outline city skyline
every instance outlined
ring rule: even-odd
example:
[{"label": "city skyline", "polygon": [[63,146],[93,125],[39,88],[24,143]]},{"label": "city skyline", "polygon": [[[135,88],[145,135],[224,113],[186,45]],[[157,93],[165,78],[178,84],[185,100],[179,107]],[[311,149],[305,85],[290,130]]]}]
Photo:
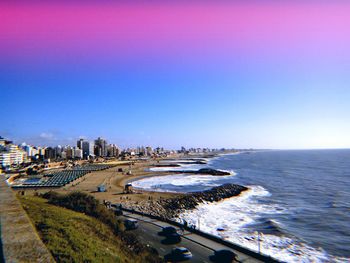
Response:
[{"label": "city skyline", "polygon": [[317,3],[310,1],[263,2],[251,4],[240,1],[224,2],[214,5],[209,2],[144,3],[140,5],[107,1],[103,5],[91,0],[82,6],[78,2],[52,1],[48,3],[19,1],[21,4],[0,2],[0,13],[4,25],[0,30],[0,71],[2,111],[0,134],[19,143],[54,145],[73,144],[78,137],[93,139],[101,136],[125,148],[141,145],[162,146],[175,150],[181,147],[297,149],[322,148],[350,148],[350,78],[349,74],[350,56],[350,2],[338,1]]}]

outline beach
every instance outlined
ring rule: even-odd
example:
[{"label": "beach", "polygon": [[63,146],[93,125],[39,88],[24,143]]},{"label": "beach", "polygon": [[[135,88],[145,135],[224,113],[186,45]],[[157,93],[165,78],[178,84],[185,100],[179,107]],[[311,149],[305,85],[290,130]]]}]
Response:
[{"label": "beach", "polygon": [[[102,202],[106,201],[121,204],[125,207],[168,218],[175,217],[180,213],[180,210],[187,210],[193,208],[198,204],[205,201],[215,200],[221,195],[215,192],[208,198],[197,197],[191,200],[192,194],[177,192],[142,189],[138,188],[133,188],[132,193],[125,193],[125,187],[126,185],[139,180],[149,178],[155,178],[170,176],[175,174],[182,175],[179,171],[173,171],[175,162],[182,165],[175,168],[184,169],[187,167],[194,167],[186,171],[188,175],[192,173],[197,176],[210,177],[217,177],[209,173],[215,173],[218,171],[205,171],[209,174],[198,175],[198,170],[195,169],[196,165],[206,165],[202,155],[197,155],[184,158],[183,156],[175,156],[171,158],[164,158],[153,160],[112,161],[106,163],[116,166],[102,171],[96,171],[89,173],[82,177],[63,187],[57,188],[30,189],[26,190],[26,194],[43,193],[52,190],[63,194],[74,191],[79,191],[87,193],[93,196]],[[234,190],[225,197],[219,197],[221,199],[238,195],[241,191]],[[174,205],[169,205],[169,201],[173,204],[178,203],[182,204],[182,207],[177,207],[177,213],[174,209]],[[106,192],[98,192],[97,187],[104,184]],[[206,156],[206,160],[214,156]],[[157,170],[160,166],[163,169]],[[232,190],[230,186],[228,188]]]}]

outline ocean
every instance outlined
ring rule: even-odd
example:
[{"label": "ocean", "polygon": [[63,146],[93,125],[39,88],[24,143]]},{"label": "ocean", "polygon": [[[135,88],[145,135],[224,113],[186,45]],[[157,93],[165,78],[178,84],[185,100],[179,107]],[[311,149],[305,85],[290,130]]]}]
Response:
[{"label": "ocean", "polygon": [[201,204],[194,210],[183,213],[180,217],[203,231],[216,235],[235,243],[274,257],[287,262],[350,262],[350,150],[296,150],[294,151],[261,151],[220,156],[209,160],[207,165],[190,165],[185,164],[179,168],[154,168],[154,170],[189,169],[198,169],[206,167],[230,171],[232,175],[219,177],[206,175],[199,175],[177,174],[160,177],[150,177],[132,183],[136,187],[157,191],[187,192],[200,191],[227,183],[242,184],[250,189],[237,197],[230,198],[219,202]]}]

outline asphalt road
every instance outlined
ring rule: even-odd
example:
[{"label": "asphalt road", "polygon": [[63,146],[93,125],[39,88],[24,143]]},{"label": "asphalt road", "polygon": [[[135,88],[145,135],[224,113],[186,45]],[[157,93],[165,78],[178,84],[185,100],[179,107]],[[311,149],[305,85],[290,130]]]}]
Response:
[{"label": "asphalt road", "polygon": [[[164,236],[159,236],[158,233],[165,226],[169,226],[166,223],[156,220],[125,212],[124,211],[124,216],[133,218],[138,220],[139,224],[138,229],[134,230],[130,230],[137,234],[140,240],[144,243],[156,248],[160,255],[163,256],[170,253],[171,249],[175,247],[183,246],[190,250],[193,256],[192,259],[186,262],[200,262],[207,263],[211,262],[208,256],[213,255],[215,250],[226,249],[233,250],[223,245],[210,240],[204,238],[192,233],[185,231],[182,237],[182,241],[178,244],[170,245],[162,244],[161,241],[164,240]],[[233,251],[238,255],[239,261],[242,262],[262,262],[241,253]],[[180,228],[178,232],[181,233]]]}]

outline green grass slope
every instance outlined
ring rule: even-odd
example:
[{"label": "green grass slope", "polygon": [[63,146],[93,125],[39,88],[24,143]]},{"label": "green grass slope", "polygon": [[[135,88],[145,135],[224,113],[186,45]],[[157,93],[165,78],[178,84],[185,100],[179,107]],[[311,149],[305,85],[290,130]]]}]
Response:
[{"label": "green grass slope", "polygon": [[118,237],[114,235],[112,229],[96,219],[77,212],[53,205],[47,203],[47,200],[37,197],[21,197],[21,201],[24,208],[28,214],[44,242],[57,262],[139,262],[143,261],[129,254],[126,247],[124,248],[122,242]]}]

